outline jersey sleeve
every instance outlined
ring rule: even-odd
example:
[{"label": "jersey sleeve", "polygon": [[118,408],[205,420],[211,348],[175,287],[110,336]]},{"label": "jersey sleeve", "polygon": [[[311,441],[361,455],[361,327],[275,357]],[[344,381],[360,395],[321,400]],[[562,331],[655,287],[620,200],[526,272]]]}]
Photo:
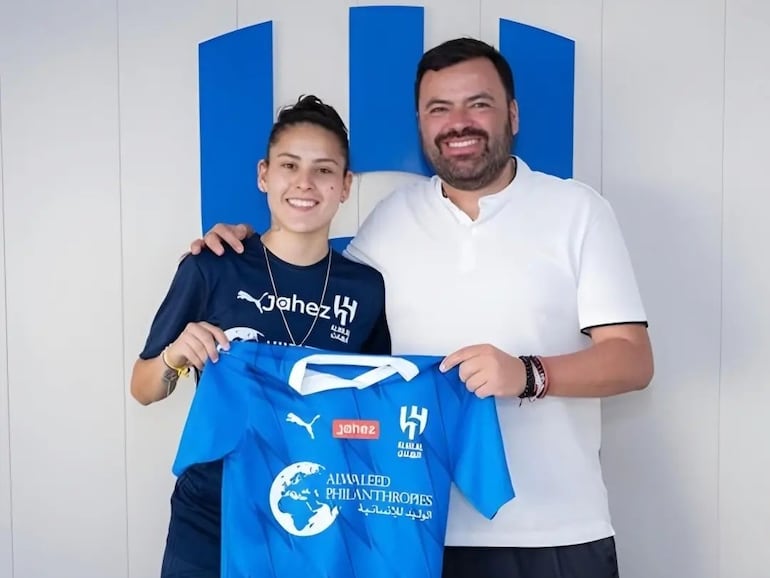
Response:
[{"label": "jersey sleeve", "polygon": [[205,279],[198,264],[193,256],[187,255],[180,263],[166,295],[154,318],[146,341],[143,349],[138,356],[142,359],[149,359],[157,357],[167,345],[178,337],[188,323],[202,320],[207,294]]},{"label": "jersey sleeve", "polygon": [[446,386],[454,388],[462,400],[456,415],[451,417],[445,427],[450,437],[451,459],[451,473],[455,484],[476,510],[491,520],[503,505],[515,497],[507,462],[503,440],[498,418],[496,403],[493,397],[482,399],[467,391],[459,378],[458,369],[455,368],[442,376],[449,382]]},{"label": "jersey sleeve", "polygon": [[191,465],[222,459],[235,450],[246,432],[249,418],[249,397],[252,391],[247,385],[243,362],[224,352],[216,363],[207,363],[197,388],[184,426],[177,453],[172,469],[174,474],[179,476]]},{"label": "jersey sleeve", "polygon": [[606,200],[597,196],[596,203],[584,237],[579,261],[578,284],[578,313],[581,330],[585,332],[590,328],[605,325],[628,323],[646,323],[647,319],[638,288],[630,257],[619,225],[612,209]]}]

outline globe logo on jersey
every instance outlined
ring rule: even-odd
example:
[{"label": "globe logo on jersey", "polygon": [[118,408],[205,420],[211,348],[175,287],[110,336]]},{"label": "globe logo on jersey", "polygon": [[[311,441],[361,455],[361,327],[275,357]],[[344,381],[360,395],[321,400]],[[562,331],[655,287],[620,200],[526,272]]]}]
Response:
[{"label": "globe logo on jersey", "polygon": [[[269,21],[232,31],[199,44],[199,76],[202,230],[207,230],[217,222],[248,222],[260,233],[270,225],[266,198],[256,187],[255,172],[275,117],[276,105],[288,104],[300,95],[294,95],[286,102],[274,103],[273,62],[273,22]],[[425,49],[424,34],[425,9],[417,6],[358,6],[349,8],[349,115],[351,167],[357,176],[380,175],[397,183],[396,173],[426,176],[433,173],[423,158],[416,122],[413,95],[414,70]],[[575,41],[536,27],[500,18],[498,48],[513,67],[521,119],[515,150],[532,168],[566,178],[573,176]],[[363,199],[368,193],[365,179],[356,190],[356,198]],[[368,215],[362,203],[360,211],[354,210],[351,219],[358,221]],[[312,85],[304,90],[313,93]]]},{"label": "globe logo on jersey", "polygon": [[[386,516],[392,518],[405,518],[418,522],[425,522],[433,519],[434,497],[394,482],[388,473],[365,472],[353,473],[346,471],[329,471],[322,465],[308,461],[292,463],[279,472],[271,485],[268,498],[272,514],[279,525],[289,534],[300,537],[314,536],[327,530],[339,517],[342,507],[346,508],[349,516],[357,514],[364,516]],[[413,484],[414,480],[406,480],[407,486]]]},{"label": "globe logo on jersey", "polygon": [[314,536],[328,529],[335,521],[339,513],[339,507],[330,505],[325,500],[326,486],[325,467],[311,462],[298,462],[283,469],[276,477],[270,489],[269,502],[272,513],[279,525],[287,532],[295,536],[303,537]]}]

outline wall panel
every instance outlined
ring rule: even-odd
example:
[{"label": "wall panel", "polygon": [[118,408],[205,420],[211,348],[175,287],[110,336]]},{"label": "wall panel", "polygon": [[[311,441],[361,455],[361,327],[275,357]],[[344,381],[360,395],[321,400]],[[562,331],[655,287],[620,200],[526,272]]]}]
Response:
[{"label": "wall panel", "polygon": [[727,0],[726,26],[724,201],[722,375],[720,398],[720,502],[719,506],[721,546],[720,569],[723,578],[766,576],[770,567],[770,549],[766,546],[770,532],[770,503],[766,496],[770,481],[770,454],[766,448],[770,436],[770,389],[767,376],[767,353],[770,342],[770,270],[766,249],[770,246],[770,229],[767,224],[770,201],[767,192],[767,160],[770,149],[767,139],[770,132],[770,81],[766,74],[770,59],[770,4],[747,0]]},{"label": "wall panel", "polygon": [[273,94],[276,111],[282,106],[295,102],[301,94],[314,94],[335,107],[346,123],[348,119],[348,49],[348,2],[344,0],[332,0],[321,3],[295,0],[238,0],[238,28],[270,20],[273,20],[274,82]]},{"label": "wall panel", "polygon": [[618,539],[622,575],[628,578],[717,577],[719,536],[717,508],[721,270],[723,53],[724,5],[722,0],[672,2],[637,0],[605,0],[603,16],[603,192],[614,206],[627,240],[647,309],[656,357],[656,379],[648,390],[605,402],[603,459]]},{"label": "wall panel", "polygon": [[117,5],[78,0],[65,3],[33,0],[0,3],[0,69],[3,79],[3,165],[5,238],[14,240],[5,247],[14,559],[16,577],[75,576],[84,578],[127,576],[125,467],[121,279],[120,203],[118,153]]},{"label": "wall panel", "polygon": [[0,576],[5,576],[13,578],[13,573],[11,489],[10,454],[8,388],[8,360],[7,335],[5,255],[3,175],[2,133],[2,78],[0,74]]},{"label": "wall panel", "polygon": [[131,397],[127,387],[132,367],[144,344],[153,317],[164,296],[180,258],[192,239],[200,236],[200,150],[198,96],[198,43],[236,29],[236,3],[217,0],[173,1],[121,0],[119,7],[120,54],[121,154],[125,350],[127,414],[128,530],[131,578],[158,576],[169,518],[169,500],[174,482],[171,467],[193,390],[191,381],[182,382],[173,397],[148,407],[142,406]]}]

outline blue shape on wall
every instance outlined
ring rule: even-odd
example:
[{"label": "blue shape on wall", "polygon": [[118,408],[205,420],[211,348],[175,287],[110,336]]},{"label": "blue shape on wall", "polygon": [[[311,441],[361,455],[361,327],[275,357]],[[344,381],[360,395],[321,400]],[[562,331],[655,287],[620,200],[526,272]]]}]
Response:
[{"label": "blue shape on wall", "polygon": [[232,32],[201,43],[199,50],[199,76],[202,227],[205,231],[218,222],[237,223],[250,222],[259,232],[270,226],[265,195],[257,189],[256,167],[264,152],[273,120],[273,73],[272,22],[266,22]]},{"label": "blue shape on wall", "polygon": [[520,128],[515,147],[516,152],[534,169],[565,178],[573,177],[574,92],[574,69],[575,47],[574,41],[541,29],[511,21],[500,19],[500,50],[513,68],[520,119]]}]

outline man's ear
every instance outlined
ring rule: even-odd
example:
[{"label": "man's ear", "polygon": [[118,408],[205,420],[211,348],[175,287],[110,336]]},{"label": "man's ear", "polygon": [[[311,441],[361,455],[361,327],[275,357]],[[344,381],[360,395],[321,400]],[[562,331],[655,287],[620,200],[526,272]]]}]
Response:
[{"label": "man's ear", "polygon": [[509,116],[511,127],[512,134],[515,135],[519,132],[519,114],[517,101],[514,99],[512,99],[509,104]]}]

